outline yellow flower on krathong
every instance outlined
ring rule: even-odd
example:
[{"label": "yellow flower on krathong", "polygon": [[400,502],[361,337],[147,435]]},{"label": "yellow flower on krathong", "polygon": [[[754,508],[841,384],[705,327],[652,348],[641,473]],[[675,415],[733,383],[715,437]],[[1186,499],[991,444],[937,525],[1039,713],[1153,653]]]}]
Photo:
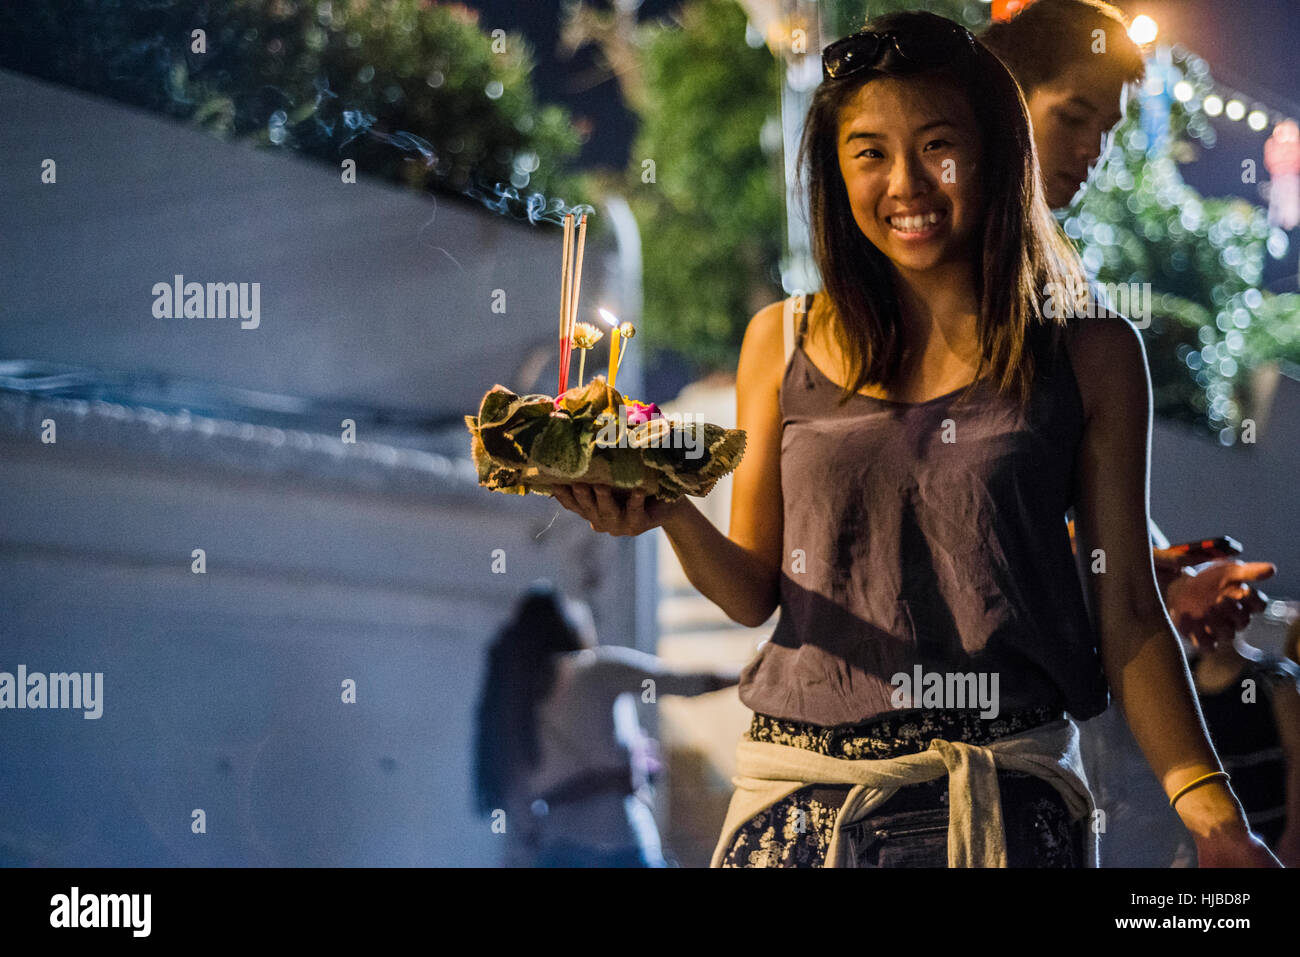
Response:
[{"label": "yellow flower on krathong", "polygon": [[574,326],[572,336],[572,344],[574,348],[586,350],[592,348],[602,339],[604,334],[600,329],[589,323],[583,322],[577,322]]}]

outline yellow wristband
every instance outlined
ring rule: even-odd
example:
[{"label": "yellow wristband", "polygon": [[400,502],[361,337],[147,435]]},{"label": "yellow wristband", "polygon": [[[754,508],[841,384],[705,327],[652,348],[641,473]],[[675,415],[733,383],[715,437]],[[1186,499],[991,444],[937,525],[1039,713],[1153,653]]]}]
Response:
[{"label": "yellow wristband", "polygon": [[1173,808],[1176,801],[1186,793],[1200,784],[1216,777],[1222,777],[1226,780],[1230,780],[1230,775],[1225,771],[1220,770],[1208,773],[1188,783],[1178,790],[1170,799],[1170,807]]}]

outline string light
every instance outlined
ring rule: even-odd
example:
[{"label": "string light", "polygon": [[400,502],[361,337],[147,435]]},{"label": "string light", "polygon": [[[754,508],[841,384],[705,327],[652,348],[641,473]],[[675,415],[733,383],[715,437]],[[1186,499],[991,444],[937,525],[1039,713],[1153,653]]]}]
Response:
[{"label": "string light", "polygon": [[1133,21],[1129,29],[1129,35],[1133,42],[1140,46],[1149,44],[1155,40],[1159,29],[1155,20],[1146,15],[1138,15]]},{"label": "string light", "polygon": [[[1262,132],[1281,123],[1288,122],[1289,118],[1284,115],[1271,111],[1265,105],[1257,104],[1248,110],[1237,94],[1228,91],[1232,96],[1225,105],[1224,98],[1217,93],[1207,94],[1199,106],[1209,118],[1225,115],[1232,121],[1239,121],[1244,117],[1249,127],[1256,132]],[[1177,82],[1172,89],[1173,96],[1181,103],[1191,103],[1197,96],[1194,84],[1185,79]],[[1185,65],[1191,62],[1189,58],[1182,58],[1179,65]]]}]

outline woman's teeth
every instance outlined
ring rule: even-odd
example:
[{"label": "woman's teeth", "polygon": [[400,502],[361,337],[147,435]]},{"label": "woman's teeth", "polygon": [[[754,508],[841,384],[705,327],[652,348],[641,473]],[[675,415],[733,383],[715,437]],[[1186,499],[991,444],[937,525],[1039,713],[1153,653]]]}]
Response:
[{"label": "woman's teeth", "polygon": [[887,221],[894,230],[904,232],[918,232],[939,222],[943,214],[939,211],[934,211],[924,215],[902,216],[893,216],[887,217]]}]

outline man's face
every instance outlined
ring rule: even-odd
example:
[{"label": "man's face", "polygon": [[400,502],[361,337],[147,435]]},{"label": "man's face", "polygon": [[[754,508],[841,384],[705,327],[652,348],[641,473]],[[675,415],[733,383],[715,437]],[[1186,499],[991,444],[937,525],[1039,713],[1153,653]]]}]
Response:
[{"label": "man's face", "polygon": [[1026,97],[1049,206],[1055,208],[1067,206],[1107,149],[1111,130],[1123,119],[1126,93],[1123,80],[1104,67],[1099,54],[1097,65],[1084,61],[1072,64],[1053,80],[1036,88]]}]

